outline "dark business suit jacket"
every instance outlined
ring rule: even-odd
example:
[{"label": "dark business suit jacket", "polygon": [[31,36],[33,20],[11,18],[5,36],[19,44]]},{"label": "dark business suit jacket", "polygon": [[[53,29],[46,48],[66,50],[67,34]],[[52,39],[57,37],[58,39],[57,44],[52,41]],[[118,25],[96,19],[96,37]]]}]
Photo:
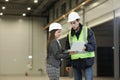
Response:
[{"label": "dark business suit jacket", "polygon": [[53,39],[50,43],[49,47],[48,48],[48,54],[47,59],[47,63],[54,66],[55,67],[59,68],[61,63],[61,59],[63,58],[67,58],[70,57],[69,54],[65,53],[63,53],[64,51],[56,39]]}]

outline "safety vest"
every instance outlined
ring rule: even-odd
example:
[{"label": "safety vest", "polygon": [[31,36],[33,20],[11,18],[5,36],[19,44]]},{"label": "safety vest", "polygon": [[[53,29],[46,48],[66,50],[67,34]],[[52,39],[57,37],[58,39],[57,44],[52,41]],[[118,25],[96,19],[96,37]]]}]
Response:
[{"label": "safety vest", "polygon": [[[84,51],[86,52],[76,53],[71,55],[71,58],[72,60],[82,58],[80,59],[86,58],[90,58],[95,57],[95,55],[94,51],[90,52]],[[75,42],[85,42],[84,39],[84,35],[85,37],[84,33],[84,29],[83,27],[79,36],[79,39],[77,39],[76,35],[72,36],[71,35],[71,30],[68,35],[70,45],[70,47],[72,43]],[[84,28],[86,29],[86,38],[87,40],[88,33],[88,28]],[[89,41],[87,41],[87,42],[88,42]]]}]

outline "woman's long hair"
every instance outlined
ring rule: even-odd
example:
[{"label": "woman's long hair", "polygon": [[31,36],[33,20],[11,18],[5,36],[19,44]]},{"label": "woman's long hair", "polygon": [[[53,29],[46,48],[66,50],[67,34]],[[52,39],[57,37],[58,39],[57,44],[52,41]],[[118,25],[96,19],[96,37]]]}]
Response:
[{"label": "woman's long hair", "polygon": [[52,30],[49,34],[47,44],[47,59],[48,57],[49,51],[48,53],[50,43],[54,38],[55,40],[55,32],[59,29],[56,29]]}]

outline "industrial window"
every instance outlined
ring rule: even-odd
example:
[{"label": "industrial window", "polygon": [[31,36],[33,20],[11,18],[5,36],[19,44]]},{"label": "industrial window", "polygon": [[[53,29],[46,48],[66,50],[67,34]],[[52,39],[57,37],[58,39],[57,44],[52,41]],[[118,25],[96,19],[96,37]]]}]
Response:
[{"label": "industrial window", "polygon": [[61,7],[61,14],[64,14],[66,11],[66,3],[63,3]]},{"label": "industrial window", "polygon": [[78,4],[78,1],[80,0],[76,0],[76,4]]},{"label": "industrial window", "polygon": [[53,7],[53,16],[52,14],[54,20],[55,18],[55,7]]},{"label": "industrial window", "polygon": [[72,0],[69,0],[69,9],[73,8],[72,7]]},{"label": "industrial window", "polygon": [[56,19],[58,17],[59,13],[59,9],[57,7],[56,9]]}]

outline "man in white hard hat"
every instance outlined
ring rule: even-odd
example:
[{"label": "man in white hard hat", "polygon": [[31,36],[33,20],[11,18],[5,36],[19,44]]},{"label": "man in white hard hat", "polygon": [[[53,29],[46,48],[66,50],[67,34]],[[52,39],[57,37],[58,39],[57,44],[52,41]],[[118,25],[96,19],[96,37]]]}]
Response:
[{"label": "man in white hard hat", "polygon": [[[80,17],[78,13],[76,12],[71,12],[68,16],[68,22],[70,23],[71,27],[71,31],[68,33],[66,41],[66,49],[70,49],[72,44],[75,42],[85,42],[85,44],[82,50],[83,50],[82,52],[78,52],[74,51],[68,53],[72,56],[71,57],[66,59],[66,70],[68,73],[71,69],[71,67],[73,68],[74,76],[75,80],[82,80],[82,74],[84,71],[85,79],[86,80],[93,80],[93,73],[92,66],[94,62],[95,53],[94,53],[96,45],[96,42],[93,31],[92,30],[87,28],[88,27],[83,27],[83,25],[78,21],[80,21]],[[86,33],[86,36],[84,34]],[[86,32],[85,31],[83,30],[86,30]],[[86,42],[85,40],[86,38]]]}]

